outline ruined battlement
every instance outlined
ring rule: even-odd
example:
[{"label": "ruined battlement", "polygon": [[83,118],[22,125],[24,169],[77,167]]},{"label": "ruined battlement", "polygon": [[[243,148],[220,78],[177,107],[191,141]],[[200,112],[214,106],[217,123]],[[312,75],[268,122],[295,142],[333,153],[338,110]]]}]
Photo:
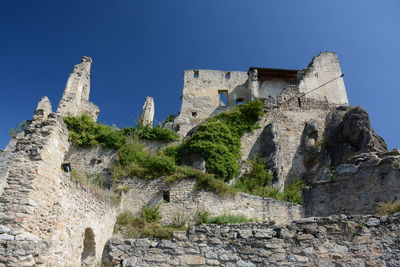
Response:
[{"label": "ruined battlement", "polygon": [[323,52],[312,59],[311,63],[305,69],[299,70],[275,69],[268,68],[250,67],[247,72],[239,71],[195,70],[187,70],[184,74],[184,84],[182,96],[182,104],[180,114],[175,120],[175,128],[179,128],[179,134],[185,136],[187,132],[205,119],[220,112],[224,111],[231,106],[235,106],[244,102],[256,99],[262,99],[268,102],[276,103],[278,105],[288,100],[288,91],[291,91],[291,98],[306,98],[334,105],[348,105],[347,95],[338,59],[336,54],[331,52]]}]

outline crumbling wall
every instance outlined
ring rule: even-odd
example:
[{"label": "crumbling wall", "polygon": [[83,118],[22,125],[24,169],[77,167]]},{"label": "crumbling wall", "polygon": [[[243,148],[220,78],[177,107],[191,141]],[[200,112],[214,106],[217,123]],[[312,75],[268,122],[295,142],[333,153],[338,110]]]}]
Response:
[{"label": "crumbling wall", "polygon": [[[180,112],[174,122],[179,125],[179,129],[178,133],[184,136],[191,129],[199,123],[212,115],[225,110],[229,105],[236,104],[236,100],[239,99],[249,100],[250,95],[247,89],[246,83],[248,76],[246,72],[233,71],[229,72],[209,70],[187,70],[184,74],[184,84],[182,96],[182,104]],[[219,93],[226,93],[227,97],[227,102],[225,105],[221,105]]]},{"label": "crumbling wall", "polygon": [[116,210],[109,200],[100,199],[93,193],[72,182],[69,173],[63,173],[61,166],[69,146],[68,139],[68,132],[61,118],[53,113],[46,117],[38,116],[26,126],[24,133],[17,136],[15,147],[11,154],[6,177],[6,185],[0,199],[0,217],[2,233],[0,237],[0,265],[11,266],[80,266],[85,229],[89,228],[93,231],[95,240],[94,259],[85,266],[94,266],[94,260],[99,260],[106,240],[111,236],[116,214]]},{"label": "crumbling wall", "polygon": [[99,113],[99,108],[95,105],[89,101],[90,87],[90,72],[92,61],[90,57],[83,56],[80,64],[75,65],[73,71],[70,75],[67,82],[62,98],[59,104],[57,112],[62,116],[79,116],[85,114],[89,115],[92,119],[96,121]]},{"label": "crumbling wall", "polygon": [[173,240],[126,239],[112,238],[108,244],[104,259],[108,266],[246,266],[250,267],[263,266],[400,266],[400,260],[400,213],[396,215],[377,217],[373,216],[355,217],[338,216],[302,219],[294,222],[287,226],[279,226],[262,223],[222,225],[204,225],[193,227],[185,232],[175,232]]},{"label": "crumbling wall", "polygon": [[[126,185],[131,189],[123,196],[122,200],[121,209],[130,211],[139,216],[142,206],[149,205],[158,206],[162,216],[162,223],[172,223],[175,216],[182,216],[190,222],[194,222],[196,215],[199,211],[207,211],[213,216],[220,215],[225,213],[236,214],[241,214],[245,216],[262,220],[273,220],[279,224],[285,224],[291,220],[300,218],[302,213],[301,206],[291,203],[240,193],[234,196],[226,197],[220,197],[214,193],[195,189],[195,180],[189,179],[178,181],[171,184],[165,182],[161,179],[157,179],[148,181],[141,179],[134,178],[126,181]],[[168,200],[164,199],[166,194],[168,195]]]},{"label": "crumbling wall", "polygon": [[[332,103],[344,105],[348,105],[348,100],[346,91],[338,59],[336,54],[332,52],[321,52],[320,54],[314,57],[308,67],[299,72],[299,89],[301,93],[306,93],[307,97]],[[315,91],[314,89],[322,85],[324,85]]]},{"label": "crumbling wall", "polygon": [[116,152],[114,149],[104,148],[100,146],[91,147],[87,148],[83,148],[76,145],[71,145],[65,157],[64,162],[70,164],[72,169],[77,171],[82,174],[98,175],[99,174],[109,175],[110,169],[114,161],[116,156]]}]

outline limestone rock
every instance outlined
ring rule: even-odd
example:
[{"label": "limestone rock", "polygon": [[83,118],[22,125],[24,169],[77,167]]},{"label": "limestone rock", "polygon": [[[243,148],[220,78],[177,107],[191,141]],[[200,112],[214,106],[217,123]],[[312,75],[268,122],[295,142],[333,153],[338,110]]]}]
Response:
[{"label": "limestone rock", "polygon": [[142,108],[142,112],[140,118],[140,122],[142,125],[151,127],[153,126],[154,114],[154,101],[152,97],[147,97],[145,102]]}]

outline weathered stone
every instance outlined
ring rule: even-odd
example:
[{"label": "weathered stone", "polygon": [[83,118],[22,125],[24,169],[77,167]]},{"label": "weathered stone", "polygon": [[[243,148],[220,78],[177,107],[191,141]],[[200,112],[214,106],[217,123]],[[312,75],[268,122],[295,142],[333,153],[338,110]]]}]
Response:
[{"label": "weathered stone", "polygon": [[140,122],[142,125],[151,127],[153,126],[154,112],[154,101],[152,97],[147,97],[145,102],[142,108],[142,112],[140,116]]},{"label": "weathered stone", "polygon": [[42,97],[37,106],[36,111],[35,109],[34,119],[47,119],[47,118],[52,112],[52,107],[50,101],[47,97],[48,96],[43,96],[45,97]]},{"label": "weathered stone", "polygon": [[0,234],[0,240],[9,241],[14,240],[15,237],[13,235],[7,234]]},{"label": "weathered stone", "polygon": [[66,86],[64,90],[63,96],[58,106],[57,113],[63,116],[79,116],[85,114],[89,115],[92,119],[96,121],[99,113],[99,108],[95,105],[89,101],[90,87],[90,72],[92,61],[90,57],[83,56],[80,64],[75,65],[73,71],[70,75],[67,82]]},{"label": "weathered stone", "polygon": [[130,257],[128,258],[123,260],[122,265],[122,267],[135,267],[137,262],[137,258],[135,257]]},{"label": "weathered stone", "polygon": [[205,260],[204,257],[199,256],[195,255],[182,255],[184,256],[179,256],[179,257],[183,263],[189,266],[203,265],[205,264]]},{"label": "weathered stone", "polygon": [[370,227],[374,227],[380,225],[380,220],[376,218],[372,217],[368,219],[366,223],[366,225]]},{"label": "weathered stone", "polygon": [[0,234],[7,233],[10,231],[10,228],[6,227],[8,226],[0,225]]}]

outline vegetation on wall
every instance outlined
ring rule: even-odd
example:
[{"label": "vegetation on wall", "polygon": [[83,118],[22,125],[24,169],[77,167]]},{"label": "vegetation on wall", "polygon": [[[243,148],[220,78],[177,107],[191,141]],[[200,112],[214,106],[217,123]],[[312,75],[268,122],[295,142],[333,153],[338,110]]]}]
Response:
[{"label": "vegetation on wall", "polygon": [[104,199],[109,199],[114,205],[118,205],[120,201],[120,196],[119,191],[118,193],[119,188],[108,188],[109,185],[105,183],[105,178],[101,175],[90,175],[81,173],[73,169],[71,172],[71,177],[74,182],[79,184],[85,188],[93,193],[95,197],[101,200]]},{"label": "vegetation on wall", "polygon": [[291,202],[299,204],[302,204],[302,200],[301,189],[304,185],[300,179],[296,179],[295,181],[285,188],[284,192],[280,192],[279,188],[273,187],[271,181],[272,176],[265,168],[265,164],[262,158],[257,157],[250,161],[251,165],[251,170],[240,178],[233,186],[236,190],[250,194]]},{"label": "vegetation on wall", "polygon": [[223,113],[217,115],[209,119],[204,123],[200,125],[196,131],[183,145],[183,152],[189,154],[194,153],[199,155],[205,159],[207,172],[215,174],[218,179],[222,179],[228,181],[237,175],[239,170],[238,160],[240,156],[240,144],[241,138],[246,132],[250,132],[256,128],[258,120],[264,113],[263,108],[264,106],[262,100],[255,100],[235,107]]},{"label": "vegetation on wall", "polygon": [[196,179],[196,184],[198,189],[203,189],[214,192],[222,196],[231,195],[235,193],[235,190],[234,190],[222,181],[218,180],[211,174],[203,173],[197,170],[184,166],[177,165],[175,156],[178,156],[177,150],[180,146],[175,146],[171,148],[166,148],[156,153],[152,153],[145,149],[144,145],[140,143],[137,139],[130,139],[127,145],[123,146],[118,152],[118,159],[112,168],[112,175],[115,180],[119,180],[128,177],[136,177],[148,179],[163,177],[168,182],[172,182],[180,179],[191,178]]},{"label": "vegetation on wall", "polygon": [[216,216],[212,216],[206,211],[200,211],[197,213],[196,220],[196,225],[207,224],[230,224],[241,223],[252,222],[256,222],[257,220],[253,218],[249,218],[243,215],[231,214],[229,214],[229,213]]},{"label": "vegetation on wall", "polygon": [[158,126],[153,128],[146,126],[140,125],[136,128],[124,128],[120,130],[113,127],[95,122],[87,115],[86,114],[76,117],[65,117],[64,120],[69,131],[69,140],[81,147],[90,147],[98,145],[109,148],[118,149],[125,145],[127,137],[135,137],[139,139],[157,140],[165,142],[171,142],[179,139],[176,133],[168,129]]},{"label": "vegetation on wall", "polygon": [[400,200],[396,200],[398,201],[391,201],[384,203],[380,203],[378,209],[378,213],[384,215],[388,215],[393,214],[399,212],[400,212]]},{"label": "vegetation on wall", "polygon": [[171,239],[174,230],[183,230],[187,228],[183,227],[177,227],[174,225],[169,225],[165,226],[160,224],[161,215],[157,207],[144,207],[141,212],[140,216],[134,216],[131,212],[125,211],[119,214],[117,218],[116,223],[114,227],[114,232],[121,234],[125,238],[143,238],[150,237],[148,238]]}]

